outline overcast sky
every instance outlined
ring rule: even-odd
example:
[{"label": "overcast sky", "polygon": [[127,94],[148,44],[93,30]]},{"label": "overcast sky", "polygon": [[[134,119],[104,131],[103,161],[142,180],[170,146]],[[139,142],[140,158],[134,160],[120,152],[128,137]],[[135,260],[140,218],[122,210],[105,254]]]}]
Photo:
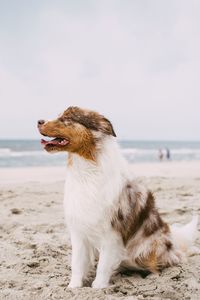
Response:
[{"label": "overcast sky", "polygon": [[106,115],[112,122],[119,138],[148,139],[199,140],[200,136],[200,0],[195,0],[122,0],[89,1],[67,0],[0,0],[0,99],[1,103],[0,116],[0,138],[40,138],[36,126],[36,121],[41,118],[46,119],[54,118],[69,106],[75,105],[96,110]]}]

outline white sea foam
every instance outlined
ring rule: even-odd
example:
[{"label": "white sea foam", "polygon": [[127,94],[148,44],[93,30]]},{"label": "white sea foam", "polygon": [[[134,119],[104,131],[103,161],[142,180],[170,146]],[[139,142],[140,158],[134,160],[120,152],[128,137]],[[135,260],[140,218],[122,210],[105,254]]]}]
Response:
[{"label": "white sea foam", "polygon": [[0,148],[0,156],[6,156],[11,155],[9,154],[13,151],[9,148]]},{"label": "white sea foam", "polygon": [[157,150],[155,149],[148,149],[132,148],[122,148],[121,150],[123,154],[135,154],[139,155],[141,154],[143,155],[148,154],[152,154],[157,153]]},{"label": "white sea foam", "polygon": [[8,148],[0,148],[0,157],[19,157],[32,156],[36,156],[45,155],[48,154],[44,151],[14,151]]}]

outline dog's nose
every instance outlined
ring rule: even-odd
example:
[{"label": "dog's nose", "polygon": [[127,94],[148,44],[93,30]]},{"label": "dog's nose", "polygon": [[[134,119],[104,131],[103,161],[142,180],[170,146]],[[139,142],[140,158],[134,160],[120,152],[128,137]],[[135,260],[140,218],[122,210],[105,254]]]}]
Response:
[{"label": "dog's nose", "polygon": [[45,122],[45,120],[38,120],[38,125],[43,125]]}]

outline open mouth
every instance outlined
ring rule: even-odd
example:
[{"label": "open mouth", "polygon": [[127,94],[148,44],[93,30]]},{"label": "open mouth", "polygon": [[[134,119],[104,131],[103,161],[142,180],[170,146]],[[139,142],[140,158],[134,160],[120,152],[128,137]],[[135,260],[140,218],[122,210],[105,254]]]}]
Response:
[{"label": "open mouth", "polygon": [[55,138],[53,139],[48,141],[43,139],[41,139],[41,143],[44,147],[49,146],[65,146],[69,144],[69,140],[65,138]]}]

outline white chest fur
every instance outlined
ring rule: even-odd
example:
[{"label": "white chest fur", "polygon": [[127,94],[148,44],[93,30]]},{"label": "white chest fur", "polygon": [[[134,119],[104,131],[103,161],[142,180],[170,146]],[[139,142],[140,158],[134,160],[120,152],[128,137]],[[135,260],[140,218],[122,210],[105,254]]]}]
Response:
[{"label": "white chest fur", "polygon": [[109,216],[111,213],[114,205],[117,200],[122,188],[123,184],[127,177],[127,167],[126,163],[122,157],[117,145],[113,139],[109,137],[104,143],[103,147],[100,151],[97,162],[91,162],[75,154],[73,156],[72,166],[68,167],[65,188],[65,195],[64,204],[66,219],[68,226],[75,226],[84,231],[91,228],[93,232],[98,229],[104,231],[110,224],[110,220]]}]

